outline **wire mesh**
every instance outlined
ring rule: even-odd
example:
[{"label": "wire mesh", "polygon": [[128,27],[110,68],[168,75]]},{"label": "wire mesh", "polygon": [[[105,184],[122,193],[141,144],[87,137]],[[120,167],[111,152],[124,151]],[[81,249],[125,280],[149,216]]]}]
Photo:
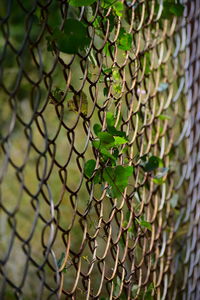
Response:
[{"label": "wire mesh", "polygon": [[[184,17],[161,18],[165,1],[117,1],[123,4],[123,15],[111,7],[102,7],[102,1],[95,1],[89,6],[79,8],[70,6],[66,1],[32,1],[10,0],[1,2],[0,57],[1,66],[0,79],[1,170],[0,174],[1,190],[0,199],[1,229],[1,246],[0,255],[1,299],[199,299],[199,191],[199,85],[200,5],[198,0],[182,2],[184,6]],[[96,168],[106,168],[105,160],[102,166],[101,154],[94,146],[95,135],[94,124],[102,125],[102,131],[106,133],[108,113],[112,113],[115,119],[115,125],[128,136],[128,143],[121,145],[117,160],[118,165],[135,167],[128,185],[118,198],[113,196],[107,183],[95,184],[92,176],[88,178],[83,170],[88,159],[96,160]],[[53,36],[54,27],[62,29],[66,21],[72,18],[85,23],[90,44],[76,54],[67,54],[57,50]],[[150,172],[144,171],[144,160],[154,156],[164,163],[160,169]],[[131,43],[131,47],[125,48],[123,38]]]}]

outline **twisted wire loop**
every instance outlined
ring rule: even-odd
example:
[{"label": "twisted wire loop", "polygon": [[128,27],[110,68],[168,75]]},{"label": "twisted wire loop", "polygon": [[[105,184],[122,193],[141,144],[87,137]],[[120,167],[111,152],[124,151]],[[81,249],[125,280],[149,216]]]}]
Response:
[{"label": "twisted wire loop", "polygon": [[[7,0],[0,3],[1,16],[0,39],[0,106],[1,137],[0,206],[1,221],[0,274],[0,299],[175,299],[181,295],[186,299],[198,299],[199,291],[199,217],[198,165],[199,159],[199,42],[199,0],[181,2],[185,5],[184,16],[161,20],[164,1],[123,1],[124,16],[114,15],[112,6],[104,11],[99,0],[90,6],[78,8],[70,7],[66,1],[38,0],[33,1]],[[92,125],[100,123],[106,132],[106,118],[108,111],[113,113],[120,128],[128,137],[127,145],[122,146],[118,161],[119,165],[134,166],[134,171],[124,192],[117,199],[110,196],[108,184],[94,184],[93,178],[88,178],[84,172],[85,162],[90,159],[96,160],[96,170],[102,165],[100,153],[92,145],[95,135]],[[66,54],[57,50],[52,40],[53,28],[63,28],[65,21],[71,17],[86,23],[90,42],[87,48],[75,54]],[[141,165],[142,160],[146,155],[159,157],[167,171],[160,180],[155,181],[154,172],[145,172]],[[123,27],[132,36],[132,49],[120,49],[119,37]]]}]

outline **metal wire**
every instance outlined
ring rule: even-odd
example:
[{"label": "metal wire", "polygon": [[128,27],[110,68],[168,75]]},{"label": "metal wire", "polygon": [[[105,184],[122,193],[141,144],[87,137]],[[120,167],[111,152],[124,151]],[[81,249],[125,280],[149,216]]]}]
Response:
[{"label": "metal wire", "polygon": [[[0,102],[1,148],[0,156],[1,164],[0,180],[1,184],[0,204],[1,222],[0,274],[1,280],[0,299],[185,299],[199,299],[199,252],[199,116],[200,5],[198,0],[184,2],[184,16],[180,18],[175,17],[161,21],[163,1],[122,1],[124,6],[124,17],[116,16],[113,30],[111,20],[113,12],[110,7],[104,17],[99,0],[90,7],[72,9],[65,1],[8,1],[1,2]],[[84,175],[84,163],[93,157],[99,166],[99,153],[91,146],[94,138],[93,125],[98,122],[106,129],[106,112],[113,112],[120,127],[129,138],[128,146],[119,157],[120,164],[132,165],[135,169],[128,187],[120,199],[114,199],[109,196],[107,187],[96,185]],[[62,28],[65,20],[73,15],[87,24],[91,42],[87,50],[75,55],[68,55],[51,48],[52,27],[55,23]],[[153,174],[142,171],[140,159],[145,156],[155,155],[161,158],[168,171],[160,182],[154,180]],[[118,46],[118,38],[122,27],[132,34],[133,41],[131,51],[122,51]],[[151,230],[139,223],[140,219],[145,219]],[[97,18],[104,35],[100,37],[98,33]]]}]

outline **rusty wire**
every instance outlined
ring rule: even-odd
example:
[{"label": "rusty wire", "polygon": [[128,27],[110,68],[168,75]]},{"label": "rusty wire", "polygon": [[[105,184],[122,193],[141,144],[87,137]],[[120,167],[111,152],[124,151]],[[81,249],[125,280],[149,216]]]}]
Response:
[{"label": "rusty wire", "polygon": [[[86,8],[77,9],[78,18],[86,22],[92,39],[87,54],[67,55],[60,52],[47,50],[47,39],[52,33],[50,25],[55,12],[59,11],[60,27],[71,12],[65,1],[9,1],[0,4],[2,10],[0,36],[1,53],[0,94],[1,150],[0,154],[1,166],[1,194],[0,198],[1,230],[0,270],[1,284],[1,299],[142,299],[151,294],[151,299],[199,299],[199,210],[199,170],[199,81],[200,9],[198,0],[185,2],[184,16],[160,22],[161,8],[157,11],[155,7],[156,1],[123,1],[128,20],[118,19],[114,33],[109,34],[109,22],[103,22],[112,12],[110,8],[103,20],[99,1],[92,5],[94,19],[89,18],[91,11]],[[94,138],[93,125],[100,122],[106,128],[106,115],[107,111],[115,113],[118,121],[121,117],[121,128],[129,137],[128,149],[120,158],[120,163],[133,165],[135,169],[128,188],[120,199],[113,199],[108,196],[106,187],[100,189],[84,176],[84,163],[91,158],[95,158],[99,164],[99,154],[92,147],[91,142]],[[164,183],[158,184],[153,181],[152,175],[141,171],[141,157],[151,154],[161,158],[169,172],[164,176]],[[132,50],[122,53],[117,47],[117,40],[122,22],[133,37]],[[83,91],[87,98],[87,112],[69,106]],[[105,36],[97,41],[94,35],[94,20],[98,16],[101,20]],[[111,74],[102,73],[104,64],[107,68],[115,68],[120,74],[117,84],[121,87],[117,93],[114,87],[116,83]],[[151,224],[151,230],[141,226],[136,222],[142,217]],[[60,99],[55,98],[54,90],[59,89]],[[103,49],[107,42],[108,47],[107,54]],[[108,94],[102,93],[106,86]],[[150,71],[145,72],[148,63]],[[159,89],[165,83],[165,89]]]}]

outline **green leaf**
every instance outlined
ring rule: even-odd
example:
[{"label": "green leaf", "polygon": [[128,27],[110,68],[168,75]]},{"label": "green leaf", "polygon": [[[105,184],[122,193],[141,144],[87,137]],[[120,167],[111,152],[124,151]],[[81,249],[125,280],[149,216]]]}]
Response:
[{"label": "green leaf", "polygon": [[94,176],[93,180],[94,184],[98,184],[102,183],[102,179],[101,172],[99,169]]},{"label": "green leaf", "polygon": [[103,0],[105,1],[101,1],[101,7],[105,8],[106,9],[110,8],[111,6],[113,10],[117,17],[118,16],[122,16],[124,7],[122,2],[121,1],[111,0]]},{"label": "green leaf", "polygon": [[79,50],[83,50],[85,47],[89,45],[90,40],[87,33],[87,29],[84,24],[80,21],[73,19],[67,19],[65,23],[63,31],[58,30],[60,29],[55,29],[53,35],[53,37],[56,43],[58,49],[62,52],[70,54],[75,54],[79,52]]},{"label": "green leaf", "polygon": [[118,1],[114,3],[113,8],[114,11],[116,15],[120,17],[121,16],[123,15],[123,11],[124,7],[122,2]]},{"label": "green leaf", "polygon": [[69,0],[69,4],[72,6],[78,7],[83,6],[88,6],[92,4],[98,0]]},{"label": "green leaf", "polygon": [[171,13],[178,17],[184,16],[183,15],[184,11],[184,6],[182,4],[178,3],[171,5],[170,9]]},{"label": "green leaf", "polygon": [[149,222],[143,219],[145,218],[142,217],[139,219],[136,218],[136,220],[140,225],[141,226],[146,228],[151,231],[152,230],[152,226],[151,226],[150,222]]},{"label": "green leaf", "polygon": [[109,158],[113,160],[114,161],[116,161],[116,157],[111,154],[107,149],[103,148],[101,150],[100,148],[100,153],[107,158]]},{"label": "green leaf", "polygon": [[118,166],[116,167],[106,167],[103,171],[103,178],[112,188],[112,194],[114,198],[119,197],[120,197],[124,190],[127,186],[129,177],[133,174],[133,167],[131,166],[124,167],[122,166]]},{"label": "green leaf", "polygon": [[74,95],[73,98],[74,99],[68,100],[67,104],[69,112],[70,111],[79,112],[83,114],[83,115],[87,115],[88,109],[88,105],[87,96],[82,90],[81,93],[78,95]]},{"label": "green leaf", "polygon": [[92,143],[95,148],[98,149],[100,148],[100,140],[93,140]]},{"label": "green leaf", "polygon": [[144,296],[144,299],[147,300],[153,300],[154,298],[152,295],[152,291],[154,290],[154,286],[152,282],[151,284],[149,284],[146,292]]},{"label": "green leaf", "polygon": [[50,96],[49,95],[50,101],[50,103],[55,104],[58,102],[60,102],[64,94],[64,91],[57,87],[53,90],[52,91],[52,92]]},{"label": "green leaf", "polygon": [[169,1],[164,1],[163,5],[163,9],[161,17],[163,19],[170,19],[174,16],[179,17],[183,16],[184,10],[184,5],[183,5],[179,3],[173,3]]},{"label": "green leaf", "polygon": [[114,50],[114,46],[112,45],[108,42],[107,41],[103,49],[103,50],[106,56],[111,56],[111,54],[112,54]]},{"label": "green leaf", "polygon": [[98,137],[98,135],[102,130],[102,129],[101,125],[97,124],[96,123],[93,127],[94,132]]},{"label": "green leaf", "polygon": [[115,119],[113,113],[109,112],[107,112],[106,115],[106,119],[107,127],[113,127],[115,124]]},{"label": "green leaf", "polygon": [[112,76],[115,81],[119,81],[120,79],[120,75],[118,70],[116,69],[114,69],[112,73]]},{"label": "green leaf", "polygon": [[159,185],[162,185],[164,182],[163,178],[153,178],[153,182]]},{"label": "green leaf", "polygon": [[116,147],[117,146],[120,145],[125,144],[129,141],[128,140],[124,138],[119,136],[115,136],[114,138]]},{"label": "green leaf", "polygon": [[118,131],[114,126],[112,127],[108,127],[108,132],[112,134],[114,136],[118,136],[123,137],[127,139],[126,137],[126,133],[122,131]]},{"label": "green leaf", "polygon": [[128,51],[132,49],[132,40],[133,42],[132,34],[128,33],[127,34],[123,27],[122,29],[121,27],[119,37],[117,41],[118,47],[120,49],[125,50],[123,51]]},{"label": "green leaf", "polygon": [[84,169],[84,174],[88,177],[90,178],[93,174],[94,170],[95,170],[96,162],[95,160],[91,159],[92,160],[88,160],[85,164]]},{"label": "green leaf", "polygon": [[170,120],[172,118],[170,116],[166,115],[160,115],[157,117],[161,120]]},{"label": "green leaf", "polygon": [[113,85],[113,89],[115,93],[120,94],[122,91],[122,85],[118,83]]},{"label": "green leaf", "polygon": [[149,172],[153,171],[159,167],[161,159],[160,158],[155,156],[151,156],[147,162],[143,167],[145,171],[145,172]]},{"label": "green leaf", "polygon": [[103,145],[105,146],[111,144],[115,142],[114,138],[110,133],[106,132],[100,132],[99,131],[98,136],[100,140],[102,146]]},{"label": "green leaf", "polygon": [[107,74],[111,74],[113,69],[112,67],[108,68],[105,67],[105,65],[103,65],[103,72]]}]

